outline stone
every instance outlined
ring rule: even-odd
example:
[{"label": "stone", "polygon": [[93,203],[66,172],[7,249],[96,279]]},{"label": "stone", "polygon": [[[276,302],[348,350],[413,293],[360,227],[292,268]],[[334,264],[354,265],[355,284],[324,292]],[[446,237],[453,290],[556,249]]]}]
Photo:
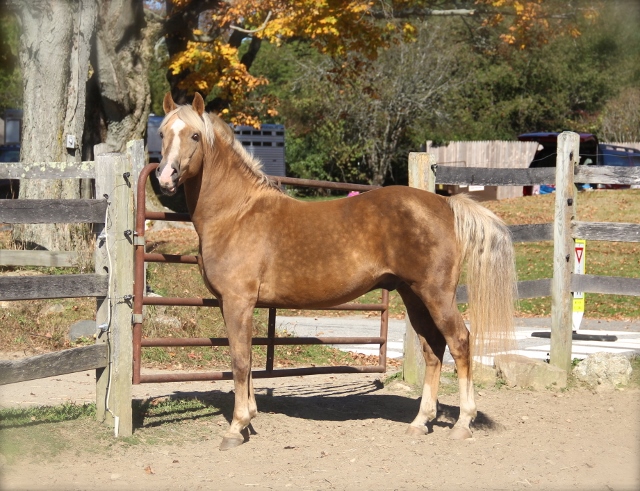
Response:
[{"label": "stone", "polygon": [[65,309],[63,305],[59,303],[56,303],[48,305],[41,310],[40,315],[50,315],[62,313],[66,310]]},{"label": "stone", "polygon": [[74,342],[80,338],[84,337],[87,338],[92,338],[97,332],[96,320],[82,320],[76,322],[70,326],[68,336],[69,341]]},{"label": "stone", "polygon": [[486,387],[492,387],[496,384],[498,379],[497,374],[495,368],[490,366],[479,363],[474,362],[472,370],[472,379],[475,384],[482,385]]},{"label": "stone", "polygon": [[158,315],[152,318],[152,322],[159,326],[163,326],[174,329],[180,329],[182,326],[181,320],[173,316],[163,315]]},{"label": "stone", "polygon": [[631,364],[625,356],[617,354],[604,352],[598,352],[590,355],[579,363],[573,370],[574,376],[579,380],[594,388],[601,390],[611,390],[618,386],[623,386],[628,384],[632,370]]},{"label": "stone", "polygon": [[504,355],[495,355],[494,360],[498,377],[504,380],[507,385],[513,387],[531,388],[535,390],[542,390],[548,388],[560,389],[566,387],[567,383],[567,375],[566,371],[539,360],[529,358],[521,355],[506,354]]}]

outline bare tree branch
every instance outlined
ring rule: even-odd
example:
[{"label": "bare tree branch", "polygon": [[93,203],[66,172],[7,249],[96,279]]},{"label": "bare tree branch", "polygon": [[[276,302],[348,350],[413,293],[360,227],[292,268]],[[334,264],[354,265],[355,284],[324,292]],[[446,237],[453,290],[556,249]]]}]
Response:
[{"label": "bare tree branch", "polygon": [[254,34],[261,31],[265,29],[271,17],[272,13],[273,12],[269,11],[265,20],[261,26],[255,29],[251,30],[247,30],[234,25],[230,25],[230,28],[239,32],[247,34]]},{"label": "bare tree branch", "polygon": [[426,8],[415,7],[398,10],[394,10],[390,12],[384,10],[374,9],[371,11],[371,15],[375,18],[379,19],[396,18],[409,18],[435,16],[473,16],[480,11],[477,9],[450,9],[446,10]]}]

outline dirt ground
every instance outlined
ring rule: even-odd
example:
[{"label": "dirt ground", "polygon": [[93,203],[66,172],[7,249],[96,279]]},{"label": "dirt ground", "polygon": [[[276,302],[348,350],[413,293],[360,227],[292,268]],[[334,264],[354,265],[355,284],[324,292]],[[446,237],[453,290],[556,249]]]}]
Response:
[{"label": "dirt ground", "polygon": [[[170,490],[302,489],[319,490],[433,489],[438,490],[636,490],[640,489],[640,390],[630,389],[597,394],[580,388],[559,392],[499,388],[479,389],[476,396],[479,412],[471,441],[451,441],[447,437],[458,410],[457,392],[441,396],[439,416],[426,437],[404,436],[406,426],[418,411],[418,395],[398,380],[383,386],[378,375],[347,374],[289,378],[255,381],[260,414],[255,420],[249,441],[237,449],[221,453],[217,446],[231,416],[233,397],[230,381],[142,385],[134,388],[134,399],[195,396],[211,405],[208,414],[179,411],[163,421],[138,423],[133,438],[115,440],[105,426],[87,417],[70,423],[43,424],[36,427],[43,442],[60,438],[55,451],[8,457],[0,455],[2,490]],[[39,404],[58,404],[68,399],[79,403],[94,400],[93,379],[90,372],[4,386],[1,390],[2,407],[23,407]]]}]

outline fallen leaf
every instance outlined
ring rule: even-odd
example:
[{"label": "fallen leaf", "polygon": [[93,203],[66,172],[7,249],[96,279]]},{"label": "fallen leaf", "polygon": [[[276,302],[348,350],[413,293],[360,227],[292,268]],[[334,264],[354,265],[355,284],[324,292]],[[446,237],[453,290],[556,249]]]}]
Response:
[{"label": "fallen leaf", "polygon": [[145,470],[145,473],[150,474],[150,475],[155,473],[149,464],[144,470]]}]

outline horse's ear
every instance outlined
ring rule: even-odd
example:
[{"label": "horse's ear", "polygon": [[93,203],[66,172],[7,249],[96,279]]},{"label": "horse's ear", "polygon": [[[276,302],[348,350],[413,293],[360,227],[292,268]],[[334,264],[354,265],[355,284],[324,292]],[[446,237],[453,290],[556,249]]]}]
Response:
[{"label": "horse's ear", "polygon": [[165,112],[165,114],[167,114],[177,108],[176,104],[173,100],[170,92],[166,92],[163,102],[163,108]]},{"label": "horse's ear", "polygon": [[205,110],[205,106],[204,101],[201,95],[197,92],[196,92],[193,100],[192,107],[201,117]]}]

